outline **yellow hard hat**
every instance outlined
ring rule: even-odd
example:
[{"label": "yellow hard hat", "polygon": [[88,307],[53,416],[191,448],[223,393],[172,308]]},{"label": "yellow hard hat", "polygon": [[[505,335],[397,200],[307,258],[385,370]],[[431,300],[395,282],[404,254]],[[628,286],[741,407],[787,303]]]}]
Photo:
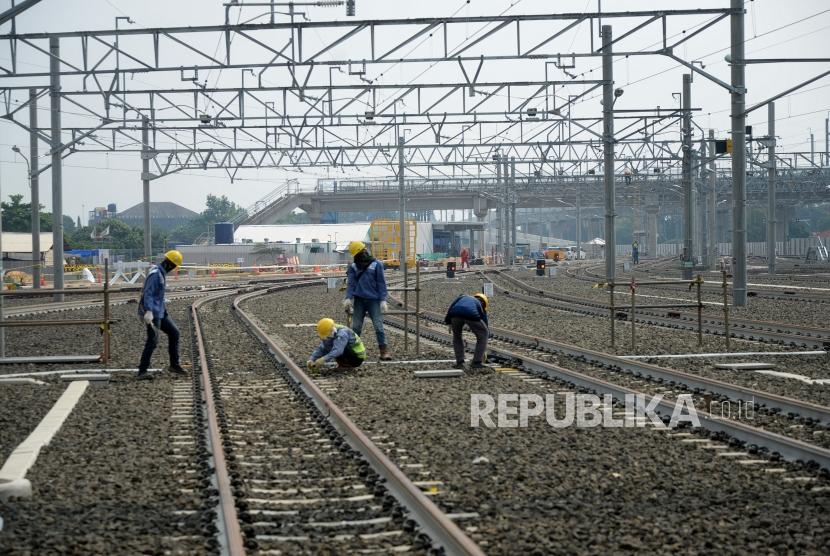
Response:
[{"label": "yellow hard hat", "polygon": [[178,267],[182,265],[183,261],[183,256],[181,252],[177,250],[169,250],[165,255],[165,259],[169,261]]},{"label": "yellow hard hat", "polygon": [[486,295],[482,293],[477,293],[472,296],[478,299],[482,302],[484,310],[486,311],[488,309],[489,301]]},{"label": "yellow hard hat", "polygon": [[335,328],[335,323],[333,319],[329,318],[323,318],[318,321],[316,329],[318,334],[320,338],[328,338],[332,333]]},{"label": "yellow hard hat", "polygon": [[366,247],[364,243],[360,241],[354,240],[349,243],[348,248],[350,255],[353,257],[365,249]]}]

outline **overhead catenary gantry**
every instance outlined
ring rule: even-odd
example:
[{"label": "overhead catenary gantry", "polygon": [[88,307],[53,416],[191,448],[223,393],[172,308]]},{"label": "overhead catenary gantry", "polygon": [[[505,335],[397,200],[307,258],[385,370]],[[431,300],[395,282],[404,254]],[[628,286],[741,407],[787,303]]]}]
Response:
[{"label": "overhead catenary gantry", "polygon": [[[514,159],[517,177],[590,173],[605,176],[608,197],[606,234],[614,234],[613,175],[629,164],[641,171],[679,167],[683,154],[678,132],[684,109],[608,108],[608,91],[614,94],[612,76],[592,79],[577,75],[577,64],[584,59],[664,55],[743,98],[742,85],[728,84],[675,54],[677,47],[727,18],[743,23],[743,6],[734,0],[730,8],[619,12],[333,21],[276,21],[232,25],[231,11],[245,5],[226,4],[226,23],[212,26],[139,28],[43,33],[0,34],[0,47],[8,51],[10,62],[0,68],[3,117],[51,144],[52,165],[41,165],[38,172],[53,169],[53,206],[60,207],[60,161],[75,152],[134,152],[145,161],[142,179],[146,182],[185,169],[223,169],[232,177],[245,168],[381,166],[398,173],[398,137],[403,137],[404,170],[416,176],[475,176],[494,173],[498,162]],[[33,128],[23,116],[24,106],[48,93],[54,112],[50,128]],[[503,68],[520,64],[527,81],[493,79]],[[656,32],[661,38],[655,48],[630,47],[637,35]],[[565,52],[569,31],[581,34],[576,52]],[[394,79],[388,67],[402,65],[412,80]],[[606,95],[603,114],[586,101]],[[418,47],[427,39],[438,43],[437,54]],[[483,31],[467,36],[470,24],[483,24]],[[672,41],[672,29],[691,30]],[[602,27],[608,30],[607,41],[599,41]]]}]

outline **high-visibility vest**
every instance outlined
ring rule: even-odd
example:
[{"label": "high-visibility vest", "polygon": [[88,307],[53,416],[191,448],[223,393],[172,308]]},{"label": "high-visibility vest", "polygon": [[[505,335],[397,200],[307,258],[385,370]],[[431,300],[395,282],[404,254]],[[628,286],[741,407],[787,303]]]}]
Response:
[{"label": "high-visibility vest", "polygon": [[[354,344],[346,347],[349,349],[360,359],[365,359],[365,347],[359,335],[350,329],[355,338]],[[346,328],[338,326],[337,329]]]}]

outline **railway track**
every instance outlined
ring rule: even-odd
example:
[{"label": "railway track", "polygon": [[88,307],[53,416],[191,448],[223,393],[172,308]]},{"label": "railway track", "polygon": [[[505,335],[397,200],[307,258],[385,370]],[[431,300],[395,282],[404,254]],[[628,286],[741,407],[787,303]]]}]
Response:
[{"label": "railway track", "polygon": [[[436,548],[450,554],[484,554],[455,524],[428,499],[423,490],[404,475],[386,455],[268,335],[239,304],[271,291],[307,285],[299,282],[236,295],[232,291],[196,301],[192,307],[192,318],[204,392],[195,392],[194,407],[204,398],[205,435],[212,459],[212,475],[208,487],[216,491],[216,509],[207,515],[218,518],[207,527],[215,533],[221,549],[232,555],[254,550],[264,553],[385,553],[400,552],[427,553]],[[210,337],[210,323],[235,318],[244,330],[236,339]],[[250,354],[242,367],[234,352]]]},{"label": "railway track", "polygon": [[[609,394],[619,401],[625,400],[626,396],[644,396],[648,403],[654,403],[663,416],[670,416],[674,409],[674,397],[658,399],[643,386],[648,380],[671,388],[664,388],[673,396],[683,393],[696,395],[699,402],[706,399],[723,400],[743,400],[759,410],[771,409],[773,415],[785,411],[791,414],[787,418],[800,417],[799,425],[817,425],[816,430],[824,432],[830,422],[830,408],[752,390],[640,362],[625,360],[612,355],[558,343],[491,326],[492,337],[497,341],[495,346],[487,345],[491,358],[540,377],[554,379],[570,387],[578,387],[593,393]],[[830,449],[764,429],[748,425],[744,422],[697,409],[702,427],[719,438],[734,438],[736,446],[747,445],[752,453],[769,453],[775,458],[781,457],[806,463],[808,467],[820,467],[830,472]],[[542,360],[551,353],[565,356],[577,363],[612,371],[629,373],[635,377],[634,381],[605,376],[573,369],[570,362],[568,368]],[[423,315],[430,324],[429,328],[421,327],[421,337],[451,346],[451,335],[444,331],[442,315],[425,311]],[[405,327],[402,319],[388,316],[383,320],[399,328]],[[414,332],[414,325],[409,325],[410,331]]]},{"label": "railway track", "polygon": [[[796,348],[811,349],[830,349],[830,330],[822,328],[799,326],[776,322],[760,321],[730,317],[729,324],[730,337],[747,340],[769,342]],[[575,313],[609,317],[610,305],[602,302],[541,290],[501,271],[492,271],[499,278],[533,295],[524,295],[501,287],[494,282],[495,289],[517,300],[537,304]],[[690,312],[671,308],[659,309],[637,308],[634,320],[639,323],[683,330],[696,331],[698,327],[698,316],[696,312]],[[725,336],[726,327],[723,319],[704,314],[702,318],[703,332],[712,335]],[[630,307],[624,305],[614,308],[617,318],[630,319]],[[485,279],[493,281],[487,274],[483,274]]]},{"label": "railway track", "polygon": [[[809,287],[789,284],[756,284],[748,284],[747,296],[766,299],[794,301],[813,303],[830,304],[830,294],[822,292],[811,292]],[[595,267],[576,266],[567,269],[566,274],[574,279],[596,283],[606,280],[604,275],[590,270]],[[707,282],[702,286],[705,293],[722,295],[722,285],[711,282]],[[652,288],[677,290],[678,286],[672,284],[648,286]],[[730,282],[727,289],[728,295],[732,295]],[[648,268],[648,271],[659,271],[658,267]],[[638,268],[635,270],[640,271],[645,269]],[[655,276],[656,280],[661,278]]]}]

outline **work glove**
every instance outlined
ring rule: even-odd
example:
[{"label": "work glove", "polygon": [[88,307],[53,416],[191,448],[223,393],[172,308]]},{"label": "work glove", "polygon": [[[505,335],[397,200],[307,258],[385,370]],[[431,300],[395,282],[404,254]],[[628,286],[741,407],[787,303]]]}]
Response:
[{"label": "work glove", "polygon": [[385,301],[381,301],[380,305],[380,309],[381,313],[387,313],[389,309],[388,307],[388,303],[384,300]]},{"label": "work glove", "polygon": [[347,298],[342,301],[342,305],[345,310],[348,311],[352,309],[352,300]]},{"label": "work glove", "polygon": [[314,361],[312,360],[308,360],[306,363],[307,368],[310,370],[316,370],[316,366]]},{"label": "work glove", "polygon": [[143,316],[143,320],[146,325],[152,325],[153,323],[153,315],[152,311],[146,311]]},{"label": "work glove", "polygon": [[326,361],[325,357],[321,357],[314,361],[314,365],[316,369],[321,369],[326,367]]}]

